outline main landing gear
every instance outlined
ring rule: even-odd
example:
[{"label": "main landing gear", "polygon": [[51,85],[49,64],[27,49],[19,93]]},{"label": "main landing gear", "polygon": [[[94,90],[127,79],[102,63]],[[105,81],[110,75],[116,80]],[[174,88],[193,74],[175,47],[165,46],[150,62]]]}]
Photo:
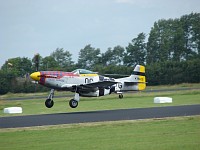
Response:
[{"label": "main landing gear", "polygon": [[[50,93],[48,97],[45,102],[45,106],[48,108],[49,108],[53,107],[54,103],[53,99],[54,95],[54,89],[51,89]],[[78,105],[78,103],[80,99],[79,93],[75,93],[75,94],[74,98],[69,101],[69,106],[72,108],[76,108]]]},{"label": "main landing gear", "polygon": [[119,99],[123,99],[123,94],[119,94]]},{"label": "main landing gear", "polygon": [[54,89],[51,89],[50,93],[48,97],[45,102],[45,106],[48,108],[49,108],[53,107],[54,103],[53,99],[54,95]]},{"label": "main landing gear", "polygon": [[123,93],[119,91],[116,93],[119,94],[119,99],[123,99]]},{"label": "main landing gear", "polygon": [[69,101],[69,106],[72,108],[76,108],[78,106],[78,102],[80,99],[79,93],[75,93],[75,94],[74,98]]}]

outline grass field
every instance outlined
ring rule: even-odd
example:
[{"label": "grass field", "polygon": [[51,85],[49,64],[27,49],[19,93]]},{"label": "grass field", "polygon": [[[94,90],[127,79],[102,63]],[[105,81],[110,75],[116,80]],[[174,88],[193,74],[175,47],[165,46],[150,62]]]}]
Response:
[{"label": "grass field", "polygon": [[[52,150],[56,149],[85,150],[93,149],[98,150],[122,150],[126,149],[157,150],[175,150],[179,149],[184,150],[198,150],[200,146],[200,116],[192,116],[188,117],[180,117],[157,119],[150,119],[134,121],[100,122],[102,123],[89,123],[69,125],[48,126],[40,127],[9,129],[0,129],[0,149],[9,150],[35,149]],[[50,113],[57,113],[81,111],[89,111],[100,110],[119,109],[134,108],[155,107],[164,106],[181,105],[200,104],[200,95],[199,84],[191,85],[187,84],[183,85],[152,87],[148,87],[148,90],[166,89],[187,88],[189,87],[198,89],[188,89],[183,91],[178,91],[164,92],[166,91],[148,93],[142,92],[130,94],[131,93],[124,94],[124,100],[117,99],[118,95],[113,94],[108,96],[96,98],[81,98],[78,108],[74,109],[70,108],[68,104],[69,97],[67,98],[54,98],[55,103],[53,108],[47,109],[44,105],[44,99],[22,100],[0,100],[0,117],[13,116],[8,114],[3,114],[3,107],[19,106],[23,108],[23,114],[15,114],[18,115],[45,114]],[[173,103],[167,104],[153,104],[153,98],[157,96],[168,96],[173,98]],[[9,94],[1,97],[28,97],[32,94],[24,95],[26,94]],[[47,95],[47,93],[40,93],[36,95]],[[58,92],[55,94],[63,94],[63,92]]]},{"label": "grass field", "polygon": [[[54,101],[55,102],[54,107],[49,109],[45,107],[44,103],[45,99],[22,100],[0,100],[0,116],[13,116],[9,114],[3,114],[3,108],[8,107],[18,106],[23,108],[23,114],[14,114],[17,115],[24,115],[39,114],[56,113],[86,111],[104,110],[119,109],[136,108],[153,107],[164,106],[181,105],[196,104],[200,104],[200,90],[184,90],[186,91],[166,92],[158,92],[146,93],[142,92],[138,93],[131,93],[124,94],[124,100],[118,99],[118,95],[114,94],[107,96],[95,98],[81,98],[80,103],[79,101],[79,106],[75,109],[70,108],[68,102],[70,98],[55,98]],[[168,96],[173,98],[173,103],[169,104],[154,104],[153,102],[153,98],[157,96]]]},{"label": "grass field", "polygon": [[52,150],[56,149],[85,150],[93,149],[98,150],[130,150],[136,149],[149,150],[175,150],[179,149],[184,150],[199,150],[200,144],[200,116],[194,116],[190,117],[180,117],[157,120],[150,119],[148,120],[132,121],[114,122],[86,124],[69,125],[65,125],[44,127],[24,128],[20,129],[0,129],[0,149],[8,150],[37,149],[44,149]]}]

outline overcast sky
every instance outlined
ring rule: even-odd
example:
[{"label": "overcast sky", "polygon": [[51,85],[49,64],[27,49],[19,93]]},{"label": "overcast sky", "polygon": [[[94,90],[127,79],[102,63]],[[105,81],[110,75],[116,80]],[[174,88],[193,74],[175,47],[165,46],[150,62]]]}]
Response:
[{"label": "overcast sky", "polygon": [[183,15],[193,12],[200,13],[200,0],[0,0],[0,67],[4,64],[7,59],[18,57],[25,57],[32,58],[35,53],[39,53],[43,57],[48,56],[58,47],[69,51],[72,55],[73,60],[77,61],[79,51],[88,44],[90,44],[96,48],[100,48],[101,52],[105,52],[108,47],[112,47],[119,45],[126,47],[130,41],[142,32],[148,34],[154,22],[160,19],[178,18]]}]

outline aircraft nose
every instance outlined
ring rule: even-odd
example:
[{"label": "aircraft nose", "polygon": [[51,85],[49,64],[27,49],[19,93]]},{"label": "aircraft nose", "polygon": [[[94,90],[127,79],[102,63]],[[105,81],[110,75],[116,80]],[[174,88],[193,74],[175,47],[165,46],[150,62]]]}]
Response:
[{"label": "aircraft nose", "polygon": [[40,80],[40,72],[35,72],[30,75],[30,76],[33,80],[38,81]]}]

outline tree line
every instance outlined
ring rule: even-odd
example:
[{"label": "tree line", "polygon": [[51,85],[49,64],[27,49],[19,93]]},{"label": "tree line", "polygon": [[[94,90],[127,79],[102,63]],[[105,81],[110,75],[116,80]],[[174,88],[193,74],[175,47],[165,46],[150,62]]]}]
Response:
[{"label": "tree line", "polygon": [[[1,82],[0,85],[0,94],[3,94],[7,92],[30,92],[37,91],[42,88],[35,87],[35,85],[29,83],[28,76],[29,73],[39,70],[54,70],[71,71],[78,68],[84,68],[99,72],[101,74],[123,74],[127,75],[132,73],[134,65],[139,64],[146,66],[146,72],[147,80],[149,85],[172,84],[182,83],[185,82],[196,83],[200,82],[200,13],[193,13],[173,19],[163,19],[156,21],[151,29],[149,34],[139,33],[136,38],[133,38],[131,42],[125,47],[118,45],[112,48],[108,48],[107,51],[103,52],[98,48],[93,47],[89,44],[79,51],[79,56],[76,64],[72,59],[72,55],[69,51],[62,48],[58,48],[49,55],[43,58],[40,54],[36,54],[32,59],[24,57],[20,59],[20,57],[8,59],[1,68],[0,73]],[[44,87],[42,90],[46,90]]]}]

